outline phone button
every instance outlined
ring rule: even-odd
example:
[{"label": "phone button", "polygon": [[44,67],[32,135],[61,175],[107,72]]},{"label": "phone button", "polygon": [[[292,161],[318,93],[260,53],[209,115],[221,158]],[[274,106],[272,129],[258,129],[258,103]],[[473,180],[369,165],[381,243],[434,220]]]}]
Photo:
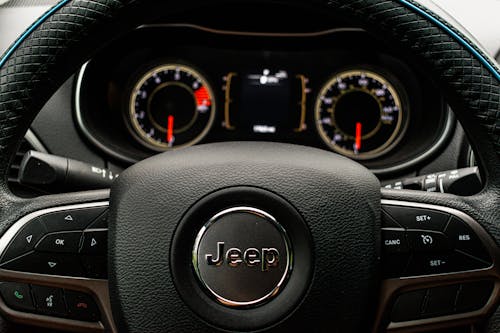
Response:
[{"label": "phone button", "polygon": [[8,282],[0,283],[0,292],[4,301],[9,307],[17,310],[28,311],[34,311],[35,309],[31,295],[29,285],[25,284]]},{"label": "phone button", "polygon": [[73,291],[65,290],[65,297],[69,312],[69,316],[74,319],[85,321],[92,321],[97,322],[100,318],[100,313],[98,308],[91,296],[84,293]]}]

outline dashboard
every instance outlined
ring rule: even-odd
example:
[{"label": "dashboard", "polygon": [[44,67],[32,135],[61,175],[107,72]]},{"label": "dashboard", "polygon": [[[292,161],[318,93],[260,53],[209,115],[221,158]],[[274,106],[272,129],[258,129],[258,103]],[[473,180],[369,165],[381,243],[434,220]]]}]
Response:
[{"label": "dashboard", "polygon": [[83,66],[77,77],[75,92],[75,117],[81,133],[98,149],[112,158],[130,164],[157,153],[203,143],[227,141],[271,141],[293,143],[332,151],[359,161],[377,173],[408,170],[441,149],[448,139],[454,122],[452,114],[440,95],[437,85],[405,56],[376,36],[369,35],[362,28],[341,26],[325,30],[297,33],[244,32],[209,28],[204,25],[180,24],[156,24],[140,27],[108,47]]}]

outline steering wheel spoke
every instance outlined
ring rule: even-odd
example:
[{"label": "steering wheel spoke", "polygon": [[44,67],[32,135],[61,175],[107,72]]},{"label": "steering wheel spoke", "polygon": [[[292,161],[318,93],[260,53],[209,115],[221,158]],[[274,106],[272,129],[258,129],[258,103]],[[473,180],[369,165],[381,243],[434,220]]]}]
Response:
[{"label": "steering wheel spoke", "polygon": [[19,209],[20,213],[0,239],[0,291],[2,298],[0,302],[0,311],[8,318],[15,322],[68,330],[74,330],[90,332],[115,331],[111,313],[107,276],[107,220],[109,191],[92,191],[86,192],[41,197],[33,199],[12,201],[7,210]]},{"label": "steering wheel spoke", "polygon": [[[423,331],[472,324],[492,313],[499,298],[500,282],[500,270],[498,266],[500,252],[494,240],[470,213],[477,211],[465,198],[411,191],[398,191],[382,190],[382,282],[375,331],[386,327],[391,332]],[[447,202],[446,206],[442,204],[443,200]]]}]

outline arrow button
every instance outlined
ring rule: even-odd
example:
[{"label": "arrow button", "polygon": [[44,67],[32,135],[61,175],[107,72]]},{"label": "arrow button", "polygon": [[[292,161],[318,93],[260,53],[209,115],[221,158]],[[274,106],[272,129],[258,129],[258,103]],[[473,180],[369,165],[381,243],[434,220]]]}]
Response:
[{"label": "arrow button", "polygon": [[35,218],[35,219],[29,222],[19,231],[11,242],[6,249],[0,263],[1,264],[25,254],[33,250],[35,246],[38,242],[46,233],[46,229],[39,219]]},{"label": "arrow button", "polygon": [[92,229],[84,231],[84,238],[83,245],[79,253],[85,254],[98,255],[106,255],[107,251],[107,229]]},{"label": "arrow button", "polygon": [[27,236],[26,239],[27,243],[30,244],[32,240],[33,236],[32,234],[31,234]]}]

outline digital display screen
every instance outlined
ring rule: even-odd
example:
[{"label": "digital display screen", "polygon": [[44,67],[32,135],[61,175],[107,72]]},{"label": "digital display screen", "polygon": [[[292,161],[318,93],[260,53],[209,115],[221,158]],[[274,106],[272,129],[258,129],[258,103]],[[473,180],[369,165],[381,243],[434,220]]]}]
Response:
[{"label": "digital display screen", "polygon": [[278,70],[264,69],[260,71],[242,73],[240,79],[240,94],[238,100],[237,120],[238,128],[248,133],[265,134],[279,134],[290,130],[291,125],[290,116],[290,109],[292,96],[292,84],[288,73],[283,70]]}]

